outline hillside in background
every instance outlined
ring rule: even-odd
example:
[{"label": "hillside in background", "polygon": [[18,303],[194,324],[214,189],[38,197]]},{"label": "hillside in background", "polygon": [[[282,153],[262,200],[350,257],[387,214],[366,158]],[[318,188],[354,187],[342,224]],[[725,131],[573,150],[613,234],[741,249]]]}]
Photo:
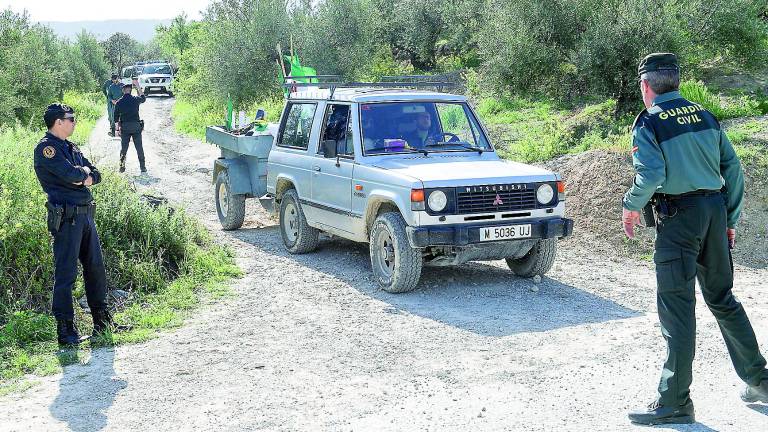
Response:
[{"label": "hillside in background", "polygon": [[134,39],[142,43],[150,41],[155,35],[155,30],[158,25],[168,25],[173,21],[169,18],[164,20],[118,20],[96,21],[58,22],[41,22],[42,25],[46,25],[53,29],[56,34],[62,37],[74,40],[76,35],[84,29],[90,33],[94,34],[99,40],[106,40],[110,35],[120,32],[128,34]]}]

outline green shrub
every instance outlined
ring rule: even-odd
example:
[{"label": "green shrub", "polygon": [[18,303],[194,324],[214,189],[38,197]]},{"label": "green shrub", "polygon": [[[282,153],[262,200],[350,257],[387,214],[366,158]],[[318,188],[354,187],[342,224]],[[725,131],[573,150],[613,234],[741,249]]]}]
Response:
[{"label": "green shrub", "polygon": [[688,100],[699,104],[709,111],[719,119],[723,119],[725,115],[725,109],[722,107],[721,102],[718,97],[711,93],[706,86],[700,81],[684,81],[680,83],[680,92],[683,97]]},{"label": "green shrub", "polygon": [[0,330],[0,346],[6,346],[13,345],[22,346],[37,342],[41,342],[52,341],[56,339],[55,323],[53,318],[49,315],[41,314],[30,311],[16,311],[8,317],[8,321]]}]

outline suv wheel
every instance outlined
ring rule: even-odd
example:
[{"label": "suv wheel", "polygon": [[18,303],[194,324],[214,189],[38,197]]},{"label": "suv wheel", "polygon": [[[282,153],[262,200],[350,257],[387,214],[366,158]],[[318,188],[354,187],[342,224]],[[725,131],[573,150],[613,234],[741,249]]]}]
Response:
[{"label": "suv wheel", "polygon": [[507,258],[506,261],[510,269],[517,275],[521,277],[532,277],[536,275],[542,276],[550,270],[554,262],[556,254],[556,239],[544,239],[536,242],[529,252],[524,256],[520,258]]},{"label": "suv wheel", "polygon": [[285,246],[289,252],[296,254],[311,252],[317,248],[319,241],[319,230],[308,225],[302,209],[299,203],[298,194],[294,188],[285,192],[282,196],[279,219],[281,235]]},{"label": "suv wheel", "polygon": [[371,230],[369,240],[371,261],[373,273],[382,289],[391,293],[401,293],[413,290],[416,286],[420,278],[423,262],[421,250],[412,248],[409,243],[406,232],[406,225],[400,213],[388,212],[377,217]]},{"label": "suv wheel", "polygon": [[231,192],[231,186],[227,170],[222,170],[217,174],[215,185],[215,201],[219,220],[224,230],[234,230],[240,228],[243,224],[245,212],[245,195],[233,195]]}]

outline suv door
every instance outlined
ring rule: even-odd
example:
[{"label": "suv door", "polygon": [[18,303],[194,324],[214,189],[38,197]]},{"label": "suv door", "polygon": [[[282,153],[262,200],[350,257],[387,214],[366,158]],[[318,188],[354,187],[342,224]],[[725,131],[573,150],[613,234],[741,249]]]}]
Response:
[{"label": "suv door", "polygon": [[[329,103],[326,107],[321,133],[312,167],[312,204],[317,207],[318,222],[347,232],[352,232],[350,220],[353,169],[354,171],[354,154],[353,137],[351,125],[351,106],[346,104]],[[337,150],[338,157],[325,158],[323,147],[323,141],[333,141]]]}]

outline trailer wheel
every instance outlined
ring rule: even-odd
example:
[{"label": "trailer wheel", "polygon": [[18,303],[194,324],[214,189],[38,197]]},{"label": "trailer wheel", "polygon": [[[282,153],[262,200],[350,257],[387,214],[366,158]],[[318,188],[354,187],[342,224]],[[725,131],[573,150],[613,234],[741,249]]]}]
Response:
[{"label": "trailer wheel", "polygon": [[308,225],[304,214],[299,202],[298,195],[295,189],[291,189],[283,193],[280,205],[280,210],[279,219],[281,236],[285,246],[290,253],[299,254],[305,253],[313,251],[317,248],[319,241],[319,230]]},{"label": "trailer wheel", "polygon": [[215,200],[219,220],[224,230],[232,230],[239,229],[243,224],[245,213],[245,195],[231,194],[231,185],[227,170],[222,170],[217,174],[215,185]]}]

